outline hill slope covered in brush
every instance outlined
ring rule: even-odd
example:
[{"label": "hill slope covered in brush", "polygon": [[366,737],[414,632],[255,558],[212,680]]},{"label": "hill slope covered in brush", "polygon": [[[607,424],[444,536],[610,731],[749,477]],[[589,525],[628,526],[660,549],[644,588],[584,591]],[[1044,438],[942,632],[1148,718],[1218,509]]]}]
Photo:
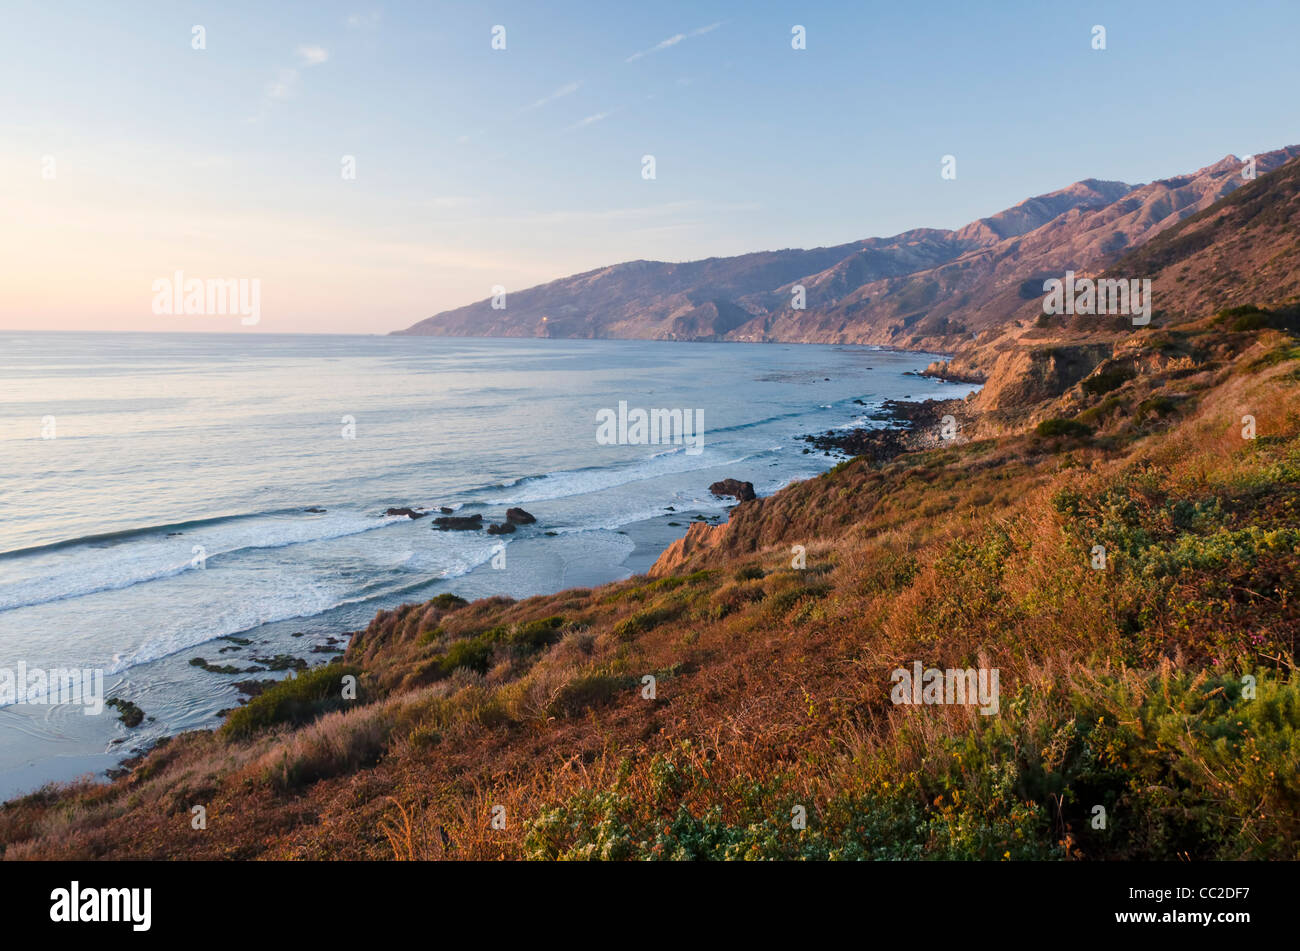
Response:
[{"label": "hill slope covered in brush", "polygon": [[[1041,280],[1070,270],[1096,270],[1242,186],[1242,161],[1230,156],[1193,173],[1140,186],[1089,179],[1028,201],[955,231],[924,229],[827,248],[773,251],[684,263],[637,261],[610,266],[508,294],[506,309],[493,310],[489,299],[432,316],[399,333],[417,335],[578,337],[890,344],[903,347],[948,350],[980,331],[999,328],[1026,299],[1041,297]],[[1294,146],[1255,157],[1261,175],[1300,154],[1300,147]],[[791,309],[793,286],[805,287],[806,310]]]},{"label": "hill slope covered in brush", "polygon": [[[231,715],[220,731],[183,734],[149,753],[116,782],[52,786],[0,809],[0,847],[5,858],[778,858],[1171,859],[1300,858],[1300,518],[1300,302],[1283,286],[1249,285],[1250,301],[1211,270],[1190,269],[1184,286],[1216,307],[1173,324],[1136,329],[1096,321],[1036,322],[996,341],[989,384],[978,398],[937,407],[961,420],[957,436],[879,463],[858,457],[819,477],[737,506],[724,526],[698,527],[664,553],[648,576],[523,600],[438,598],[380,614],[351,640],[344,658],[271,689]],[[1295,273],[1300,236],[1281,237],[1270,223],[1293,199],[1294,168],[1260,178],[1150,246],[1162,269],[1225,259],[1242,240],[1268,247],[1277,275]],[[995,716],[965,706],[895,704],[893,670],[924,667],[999,669],[1001,698]],[[191,828],[192,805],[207,806],[208,829]],[[349,676],[361,685],[355,700],[339,688]]]}]

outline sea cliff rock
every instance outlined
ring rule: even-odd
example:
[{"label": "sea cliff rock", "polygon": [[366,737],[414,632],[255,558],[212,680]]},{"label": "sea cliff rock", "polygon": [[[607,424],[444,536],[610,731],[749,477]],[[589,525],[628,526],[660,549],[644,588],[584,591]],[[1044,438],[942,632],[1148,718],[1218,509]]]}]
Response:
[{"label": "sea cliff rock", "polygon": [[713,494],[720,497],[734,497],[740,502],[750,501],[756,498],[753,484],[749,482],[742,482],[730,478],[710,484],[709,491]]},{"label": "sea cliff rock", "polygon": [[405,507],[391,507],[384,513],[388,516],[406,516],[411,519],[416,519],[425,517],[428,513]]},{"label": "sea cliff rock", "polygon": [[727,534],[729,523],[712,525],[702,522],[694,522],[690,526],[685,536],[674,541],[659,557],[647,572],[650,577],[661,577],[673,574],[690,556],[698,552],[716,548]]},{"label": "sea cliff rock", "polygon": [[483,526],[483,517],[480,513],[469,516],[445,516],[434,519],[434,530],[480,530]]},{"label": "sea cliff rock", "polygon": [[1112,346],[1108,344],[1054,345],[1018,348],[1001,354],[995,363],[983,388],[974,399],[973,404],[978,411],[992,411],[1014,409],[1038,404],[1054,398],[1088,375],[1104,360],[1111,355]]}]

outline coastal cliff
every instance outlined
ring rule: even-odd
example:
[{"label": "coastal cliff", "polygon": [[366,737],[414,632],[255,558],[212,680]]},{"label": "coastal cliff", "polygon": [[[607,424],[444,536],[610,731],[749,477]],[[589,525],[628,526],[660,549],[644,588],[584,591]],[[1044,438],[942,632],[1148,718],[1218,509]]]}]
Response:
[{"label": "coastal cliff", "polygon": [[[1276,287],[1253,283],[1249,300],[1218,272],[1189,272],[1182,284],[1203,309],[1137,330],[1089,321],[1022,322],[953,356],[988,373],[979,396],[915,415],[915,443],[848,460],[822,475],[736,506],[723,526],[692,525],[644,577],[519,600],[440,597],[380,613],[352,637],[343,658],[272,687],[229,715],[221,730],[184,733],[133,761],[119,779],[46,788],[0,809],[0,847],[5,858],[532,859],[1300,859],[1300,528],[1300,305],[1289,279],[1300,265],[1300,164],[1294,162],[1176,224],[1146,246],[1170,274],[1259,228]],[[1000,694],[990,705],[914,702],[895,687],[911,669],[999,672]],[[189,822],[194,803],[207,807],[207,829],[197,834]],[[810,819],[802,829],[789,821],[796,806]],[[1091,821],[1099,805],[1111,819],[1103,829]]]}]

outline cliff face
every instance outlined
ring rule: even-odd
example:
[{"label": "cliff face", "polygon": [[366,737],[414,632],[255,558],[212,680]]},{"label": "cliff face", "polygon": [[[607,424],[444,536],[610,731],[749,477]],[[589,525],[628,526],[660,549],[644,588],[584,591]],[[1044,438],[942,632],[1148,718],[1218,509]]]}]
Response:
[{"label": "cliff face", "polygon": [[1113,347],[1105,343],[1075,345],[1050,345],[1018,348],[1004,352],[997,358],[984,386],[971,402],[977,411],[1006,411],[1044,403],[1057,397],[1090,373],[1111,354]]},{"label": "cliff face", "polygon": [[[684,263],[637,261],[615,265],[508,294],[506,309],[493,310],[488,300],[434,315],[399,333],[415,335],[611,338],[858,343],[950,350],[971,339],[972,334],[998,329],[1042,297],[1042,280],[1068,270],[1097,271],[1243,185],[1240,161],[1231,156],[1193,173],[1140,186],[1089,179],[1033,199],[955,231],[923,229],[826,248],[773,251]],[[1255,157],[1261,176],[1300,153],[1295,146]],[[805,308],[793,308],[796,286],[803,288]]]},{"label": "cliff face", "polygon": [[690,558],[714,548],[728,533],[728,524],[710,525],[700,522],[690,524],[686,535],[675,541],[662,553],[648,572],[649,576],[656,577],[670,575],[682,568]]}]

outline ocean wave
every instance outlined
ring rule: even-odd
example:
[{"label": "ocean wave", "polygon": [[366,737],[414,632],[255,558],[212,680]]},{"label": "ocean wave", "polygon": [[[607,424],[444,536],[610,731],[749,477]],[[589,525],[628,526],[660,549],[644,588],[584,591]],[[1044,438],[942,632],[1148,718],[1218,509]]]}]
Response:
[{"label": "ocean wave", "polygon": [[[0,612],[158,581],[197,569],[196,560],[209,567],[213,561],[246,551],[287,547],[355,535],[409,520],[402,516],[376,518],[358,513],[341,512],[306,518],[300,510],[289,510],[297,517],[289,517],[284,511],[257,515],[222,517],[98,535],[6,554],[3,563],[13,577],[0,582]],[[190,529],[169,539],[166,529]]]},{"label": "ocean wave", "polygon": [[[636,462],[604,467],[586,467],[524,478],[502,488],[500,492],[480,499],[479,504],[521,505],[590,494],[653,479],[739,464],[766,455],[772,451],[767,449],[724,458],[722,453],[712,452],[707,448],[698,455],[662,452],[643,457]],[[532,491],[516,491],[527,488]]]},{"label": "ocean wave", "polygon": [[73,537],[39,545],[0,552],[0,563],[11,558],[25,556],[77,546],[124,541],[137,537],[156,535],[161,532],[172,532],[221,524],[262,517],[282,516],[302,513],[304,509],[282,509],[272,511],[231,515],[169,523],[162,523],[141,527]]},{"label": "ocean wave", "polygon": [[344,591],[329,587],[286,586],[269,599],[245,601],[227,607],[219,617],[216,625],[204,628],[188,623],[147,640],[137,649],[108,667],[107,674],[115,674],[221,638],[246,634],[268,624],[316,617],[341,608],[396,598],[439,581],[463,576],[491,559],[502,542],[494,538],[483,538],[483,545],[459,546],[438,570],[413,579],[408,576],[377,583],[373,581],[364,589]]}]

